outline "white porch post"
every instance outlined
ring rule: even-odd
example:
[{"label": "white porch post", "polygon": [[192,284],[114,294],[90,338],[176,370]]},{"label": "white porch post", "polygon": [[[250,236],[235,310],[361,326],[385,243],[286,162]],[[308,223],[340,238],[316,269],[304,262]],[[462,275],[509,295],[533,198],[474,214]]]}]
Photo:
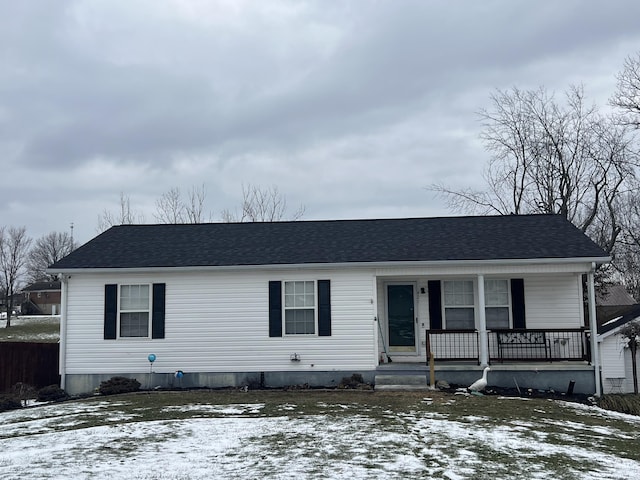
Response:
[{"label": "white porch post", "polygon": [[595,384],[595,396],[601,396],[600,373],[600,361],[598,349],[595,295],[594,277],[595,267],[595,263],[593,263],[592,267],[587,276],[588,300],[589,320],[589,324],[591,335],[591,347],[592,365],[594,366]]},{"label": "white porch post", "polygon": [[481,366],[488,366],[488,340],[486,326],[485,301],[484,284],[484,275],[480,274],[477,277],[478,305],[478,318],[479,340],[479,346],[480,362]]}]

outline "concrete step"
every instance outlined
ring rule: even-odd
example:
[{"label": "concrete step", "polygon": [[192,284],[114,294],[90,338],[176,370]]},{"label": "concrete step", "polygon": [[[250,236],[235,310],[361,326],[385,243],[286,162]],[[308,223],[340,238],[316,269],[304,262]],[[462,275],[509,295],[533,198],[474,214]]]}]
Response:
[{"label": "concrete step", "polygon": [[428,390],[429,388],[425,374],[379,374],[375,376],[375,390]]}]

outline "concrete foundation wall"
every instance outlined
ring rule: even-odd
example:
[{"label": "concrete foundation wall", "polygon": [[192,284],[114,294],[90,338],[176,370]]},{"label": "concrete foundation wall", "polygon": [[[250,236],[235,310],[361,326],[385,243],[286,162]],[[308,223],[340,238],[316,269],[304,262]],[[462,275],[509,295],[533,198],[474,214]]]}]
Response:
[{"label": "concrete foundation wall", "polygon": [[[525,370],[493,370],[487,373],[488,387],[494,386],[506,388],[514,388],[519,387],[522,391],[530,388],[536,390],[553,391],[566,394],[571,381],[575,382],[573,393],[590,394],[595,393],[595,380],[593,370],[561,370],[547,371]],[[436,379],[446,381],[450,384],[468,386],[483,376],[481,370],[470,371],[450,370],[441,370],[436,372]]]},{"label": "concrete foundation wall", "polygon": [[[519,364],[517,365],[492,365],[487,377],[488,387],[519,388],[523,391],[530,388],[536,390],[552,391],[560,393],[566,393],[571,381],[575,382],[573,392],[577,394],[586,394],[590,395],[595,393],[595,382],[593,366],[587,365],[564,365],[556,364],[540,367]],[[445,381],[451,385],[466,387],[482,377],[483,368],[477,365],[437,365],[435,371],[435,379]],[[416,364],[400,364],[392,363],[382,365],[377,368],[377,373],[387,375],[423,375],[427,384],[431,381],[428,366]]]},{"label": "concrete foundation wall", "polygon": [[186,373],[179,379],[172,373],[161,373],[75,374],[67,375],[65,379],[65,390],[71,395],[93,393],[98,388],[101,382],[116,376],[138,379],[142,389],[165,388],[217,388],[249,386],[255,388],[279,388],[298,385],[307,385],[311,387],[336,387],[344,377],[350,377],[355,373],[361,374],[365,382],[374,383],[375,371],[329,371],[325,372],[243,372],[234,373],[214,372]]}]

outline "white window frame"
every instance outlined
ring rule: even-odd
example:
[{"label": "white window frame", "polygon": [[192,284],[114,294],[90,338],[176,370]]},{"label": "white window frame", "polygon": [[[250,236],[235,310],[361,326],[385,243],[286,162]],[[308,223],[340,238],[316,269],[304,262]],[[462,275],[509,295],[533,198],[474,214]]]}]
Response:
[{"label": "white window frame", "polygon": [[[286,336],[292,336],[296,337],[303,336],[318,336],[318,304],[317,281],[313,280],[283,280],[282,297],[282,314],[283,334]],[[294,311],[296,310],[313,310],[313,332],[287,333],[287,311]],[[305,305],[302,306],[292,305],[287,306],[287,284],[294,284],[294,294],[288,294],[293,296],[295,301],[295,284],[297,283],[312,284],[313,302],[313,306]],[[305,291],[305,296],[309,293]]]},{"label": "white window frame", "polygon": [[[492,308],[506,308],[508,313],[508,326],[503,328],[511,329],[513,324],[512,314],[511,295],[511,289],[510,280],[505,278],[485,278],[485,318],[487,318],[486,313],[487,309]],[[487,287],[487,281],[501,281],[505,282],[507,287],[506,291],[507,299],[507,304],[490,304],[487,298],[489,294]],[[487,330],[492,330],[488,324],[487,325]]]},{"label": "white window frame", "polygon": [[[447,309],[472,309],[473,313],[473,327],[470,329],[477,329],[476,323],[477,297],[476,281],[474,279],[464,278],[458,279],[442,280],[442,315],[444,327],[445,329],[449,329],[447,318]],[[452,305],[447,304],[447,300],[446,283],[458,283],[461,282],[471,283],[471,292],[473,296],[473,303],[469,304],[459,305],[452,304]]]},{"label": "white window frame", "polygon": [[[118,284],[118,290],[117,294],[118,304],[117,327],[117,338],[122,339],[140,339],[151,338],[152,308],[152,285],[148,283],[128,283],[126,284]],[[122,321],[121,315],[123,314],[134,313],[147,313],[147,334],[143,336],[139,336],[121,335]],[[122,291],[123,287],[142,287],[147,286],[148,298],[147,309],[138,308],[134,309],[122,309]]]}]

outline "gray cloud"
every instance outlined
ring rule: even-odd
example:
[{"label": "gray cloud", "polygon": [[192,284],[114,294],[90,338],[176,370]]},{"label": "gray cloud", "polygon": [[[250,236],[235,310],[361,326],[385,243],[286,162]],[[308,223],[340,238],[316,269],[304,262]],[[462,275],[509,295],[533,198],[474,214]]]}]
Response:
[{"label": "gray cloud", "polygon": [[0,204],[2,224],[26,224],[32,235],[40,235],[74,221],[83,241],[93,234],[99,212],[116,207],[120,190],[127,192],[151,220],[154,199],[170,188],[206,183],[213,217],[239,201],[241,182],[279,186],[293,204],[306,203],[308,218],[447,214],[445,207],[422,187],[438,181],[463,185],[478,183],[486,155],[478,139],[479,127],[475,113],[485,105],[493,88],[546,86],[560,91],[575,81],[584,82],[588,95],[602,102],[612,92],[623,57],[640,49],[640,3],[634,1],[600,2],[566,1],[516,2],[509,0],[474,2],[405,1],[399,2],[168,2],[9,1],[0,9],[0,163],[14,179],[7,187],[8,200]]}]

